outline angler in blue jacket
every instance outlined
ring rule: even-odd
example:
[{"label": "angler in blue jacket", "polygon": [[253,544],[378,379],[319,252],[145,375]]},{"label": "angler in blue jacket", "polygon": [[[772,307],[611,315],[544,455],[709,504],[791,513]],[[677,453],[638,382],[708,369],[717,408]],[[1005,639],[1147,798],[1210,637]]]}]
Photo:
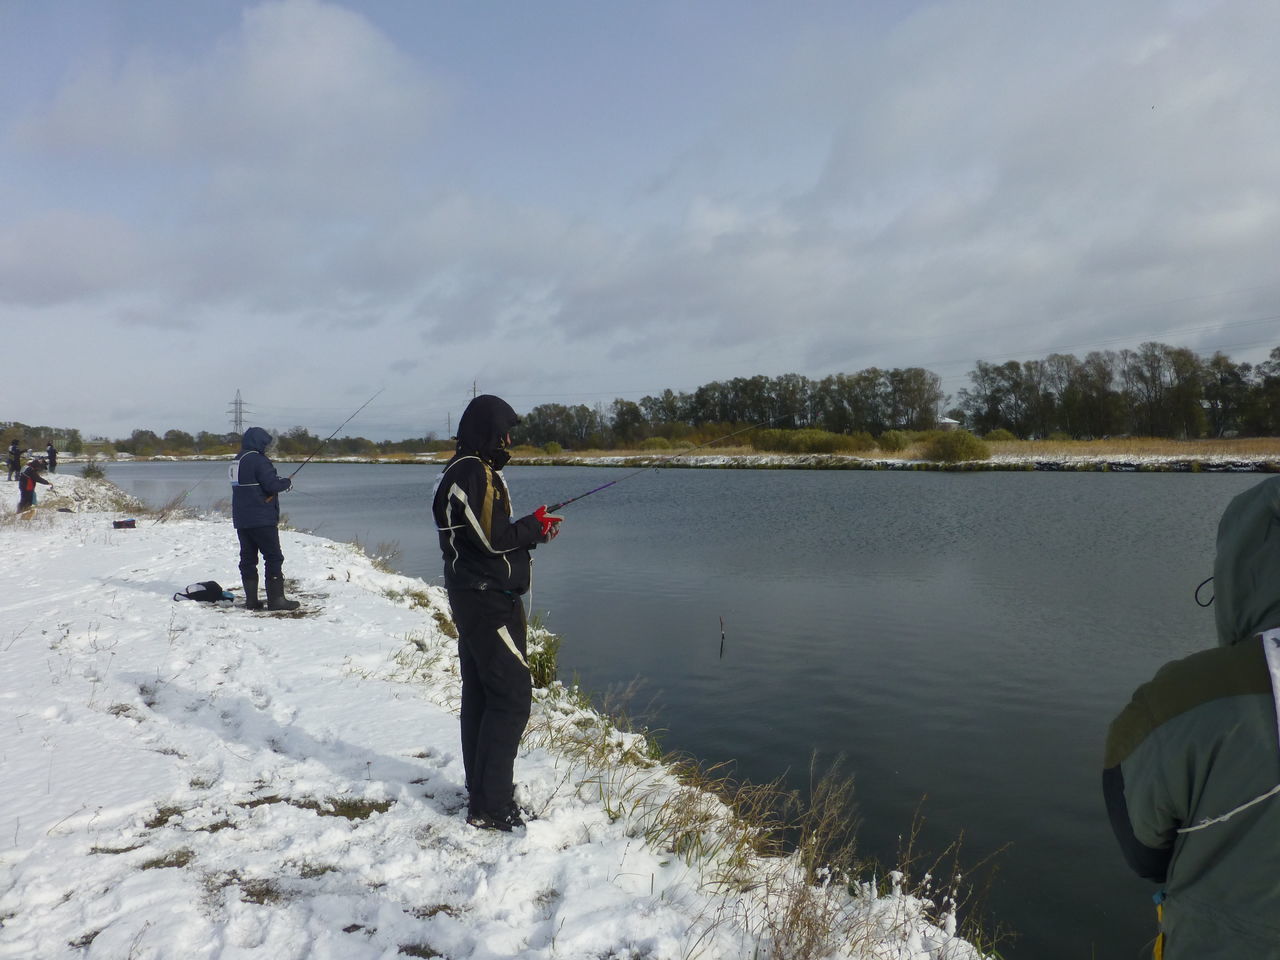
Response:
[{"label": "angler in blue jacket", "polygon": [[530,587],[532,548],[555,538],[561,518],[548,515],[544,507],[513,521],[509,492],[501,471],[509,460],[510,431],[520,420],[510,406],[497,396],[481,395],[472,400],[459,421],[456,452],[437,479],[432,510],[444,559],[444,579],[459,639],[458,646],[462,684],[461,741],[469,803],[468,823],[483,829],[508,831],[525,823],[514,798],[513,768],[520,741],[530,715],[532,686],[527,658],[525,613],[521,597]]},{"label": "angler in blue jacket", "polygon": [[258,596],[258,555],[263,559],[268,610],[295,610],[301,605],[284,597],[283,559],[278,530],[280,511],[278,494],[291,488],[291,479],[279,475],[265,452],[273,438],[261,427],[250,427],[243,435],[242,448],[228,470],[232,491],[232,516],[240,546],[240,570],[247,609],[262,609],[263,605]]}]

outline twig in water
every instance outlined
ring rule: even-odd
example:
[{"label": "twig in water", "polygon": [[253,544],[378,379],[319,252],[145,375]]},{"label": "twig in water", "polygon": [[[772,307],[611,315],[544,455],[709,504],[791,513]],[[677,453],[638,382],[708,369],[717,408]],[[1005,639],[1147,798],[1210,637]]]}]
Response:
[{"label": "twig in water", "polygon": [[719,655],[721,660],[724,654],[725,638],[724,618],[721,615],[720,620],[720,634],[721,634]]}]

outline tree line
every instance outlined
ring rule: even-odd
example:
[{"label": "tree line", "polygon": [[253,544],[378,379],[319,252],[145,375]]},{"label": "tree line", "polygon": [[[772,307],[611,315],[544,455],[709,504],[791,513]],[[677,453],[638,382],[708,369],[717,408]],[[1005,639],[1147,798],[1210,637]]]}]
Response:
[{"label": "tree line", "polygon": [[771,378],[762,375],[712,382],[687,393],[665,390],[658,396],[644,396],[639,402],[618,398],[609,407],[547,403],[533,408],[521,421],[518,440],[539,447],[552,442],[567,449],[634,447],[655,436],[668,441],[704,440],[707,433],[728,432],[741,424],[750,424],[787,429],[818,429],[841,434],[868,433],[876,437],[889,430],[933,430],[944,398],[939,376],[921,368],[883,370],[873,367],[852,374],[838,373],[816,381],[794,372]]},{"label": "tree line", "polygon": [[1134,350],[1090,352],[1081,360],[1070,354],[1052,354],[1042,360],[993,364],[979,362],[969,376],[971,387],[959,391],[959,411],[963,424],[977,434],[1004,428],[1020,438],[1063,436],[1079,439],[1123,435],[1184,439],[1211,437],[1280,435],[1280,346],[1271,351],[1268,359],[1257,364],[1237,363],[1219,351],[1207,359],[1186,348],[1147,341]]},{"label": "tree line", "polygon": [[[323,453],[328,456],[369,457],[397,453],[413,453],[441,449],[452,449],[452,444],[431,437],[409,438],[404,440],[375,442],[359,436],[334,437],[326,442],[302,426],[295,426],[285,430],[267,428],[273,439],[272,454],[284,456],[308,456],[323,445]],[[199,455],[224,455],[237,453],[241,445],[241,434],[235,432],[217,433],[202,431],[194,435],[180,430],[170,430],[161,435],[146,429],[133,430],[129,437],[117,439],[109,443],[112,450],[141,457]]]},{"label": "tree line", "polygon": [[937,427],[942,416],[979,435],[1002,429],[1021,439],[1052,438],[1085,439],[1126,435],[1182,439],[1209,437],[1280,435],[1280,346],[1261,364],[1238,363],[1219,351],[1205,359],[1188,348],[1148,341],[1135,349],[1090,352],[1082,358],[1057,352],[1037,361],[978,362],[968,375],[969,385],[953,397],[944,396],[938,375],[919,367],[886,370],[874,367],[815,380],[796,374],[715,381],[690,393],[669,391],[634,402],[618,398],[607,408],[546,404],[533,408],[522,425],[521,439],[538,446],[552,441],[566,448],[632,446],[652,436],[678,440],[701,434],[705,425],[767,424],[781,429],[817,429],[838,434],[869,434],[876,438],[889,431],[927,431]]},{"label": "tree line", "polygon": [[[1188,348],[1148,341],[1133,349],[1091,352],[1082,357],[1054,352],[1043,359],[997,363],[978,361],[955,398],[944,395],[938,375],[920,367],[884,369],[874,367],[812,379],[796,373],[712,381],[690,392],[667,390],[635,401],[619,398],[607,405],[542,403],[523,415],[516,442],[539,447],[555,444],[564,449],[634,448],[645,444],[700,443],[748,425],[878,437],[889,431],[928,431],[936,428],[942,415],[981,436],[1002,429],[1021,439],[1056,438],[1084,439],[1127,435],[1182,439],[1210,437],[1280,435],[1280,346],[1259,364],[1239,363],[1219,351],[1206,359]],[[236,453],[241,439],[237,433],[138,430],[97,448],[143,456]],[[359,436],[334,438],[325,445],[327,455],[370,456],[452,449],[450,440],[430,434],[424,437],[375,442]],[[78,430],[0,423],[0,437],[42,447],[49,440],[73,455],[95,444],[83,442]],[[323,441],[303,426],[273,431],[278,455],[310,455]]]}]

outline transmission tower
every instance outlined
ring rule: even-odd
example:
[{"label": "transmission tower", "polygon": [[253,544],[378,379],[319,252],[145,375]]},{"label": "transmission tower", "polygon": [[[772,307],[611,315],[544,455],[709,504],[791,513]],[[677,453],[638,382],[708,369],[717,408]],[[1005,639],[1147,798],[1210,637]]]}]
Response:
[{"label": "transmission tower", "polygon": [[238,436],[244,433],[244,420],[245,404],[241,397],[240,389],[237,389],[231,408],[228,413],[232,418],[232,423],[234,431]]}]

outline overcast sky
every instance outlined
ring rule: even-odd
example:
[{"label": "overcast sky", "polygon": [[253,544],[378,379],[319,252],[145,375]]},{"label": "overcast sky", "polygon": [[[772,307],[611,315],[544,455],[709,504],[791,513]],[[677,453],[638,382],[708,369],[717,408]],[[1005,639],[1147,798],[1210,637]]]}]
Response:
[{"label": "overcast sky", "polygon": [[1132,347],[1150,339],[1256,362],[1280,343],[1280,3],[1240,2],[949,0],[914,2],[687,0],[467,3],[404,0],[0,1],[0,328],[4,332],[0,419],[78,428],[87,435],[126,436],[133,428],[225,431],[238,389],[255,424],[328,433],[380,388],[385,391],[344,431],[380,440],[447,432],[475,389],[505,396],[519,412],[547,402],[596,404],[741,376],[926,366],[955,394],[975,363]]}]

